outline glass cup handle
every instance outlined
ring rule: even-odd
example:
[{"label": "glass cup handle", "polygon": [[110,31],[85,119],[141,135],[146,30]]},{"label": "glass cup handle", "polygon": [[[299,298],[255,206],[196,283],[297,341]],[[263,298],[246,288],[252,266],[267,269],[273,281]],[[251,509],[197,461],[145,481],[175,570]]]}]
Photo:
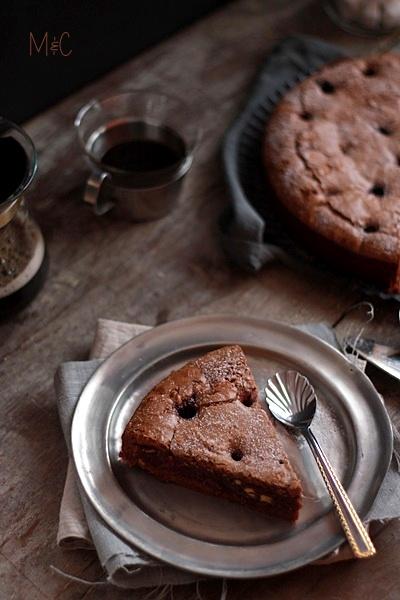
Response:
[{"label": "glass cup handle", "polygon": [[114,206],[114,202],[106,198],[103,192],[103,187],[106,181],[110,178],[108,173],[98,170],[94,170],[90,175],[87,180],[83,198],[84,202],[91,204],[96,215],[100,216],[105,214]]}]

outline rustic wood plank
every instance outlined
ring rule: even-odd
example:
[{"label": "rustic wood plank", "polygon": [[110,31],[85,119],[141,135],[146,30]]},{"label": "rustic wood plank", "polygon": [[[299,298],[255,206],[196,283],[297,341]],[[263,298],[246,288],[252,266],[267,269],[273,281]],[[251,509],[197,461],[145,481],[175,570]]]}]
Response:
[{"label": "rustic wood plank", "polygon": [[36,588],[34,584],[21,574],[9,560],[0,553],[0,600],[21,600],[27,598],[31,600],[42,600],[47,597],[43,592]]},{"label": "rustic wood plank", "polygon": [[[132,598],[131,592],[87,587],[50,574],[50,563],[93,582],[102,576],[101,569],[92,552],[62,552],[54,547],[58,514],[66,466],[66,451],[54,403],[52,376],[61,361],[86,358],[98,316],[152,324],[185,316],[216,313],[247,314],[295,323],[324,320],[332,324],[346,307],[360,298],[359,291],[327,273],[306,274],[275,264],[256,275],[242,274],[227,264],[218,241],[216,221],[227,200],[220,164],[219,150],[222,134],[237,112],[259,65],[274,42],[295,31],[316,33],[347,46],[350,52],[368,52],[377,46],[373,41],[357,40],[337,30],[321,12],[320,2],[307,10],[308,2],[241,0],[206,18],[84,88],[26,124],[39,152],[40,175],[29,199],[46,237],[50,258],[50,272],[43,291],[33,303],[13,319],[0,324],[0,377],[2,385],[1,455],[0,565],[4,598],[117,599]],[[122,87],[154,87],[182,95],[191,101],[194,119],[203,130],[203,140],[188,180],[180,208],[163,221],[133,225],[116,220],[112,215],[98,220],[81,202],[82,187],[87,170],[72,127],[73,118],[80,106],[96,94],[110,92]],[[229,598],[330,598],[342,598],[375,598],[378,589],[380,597],[394,600],[400,581],[395,559],[399,553],[398,524],[384,528],[377,540],[380,551],[374,560],[375,580],[371,586],[370,569],[360,562],[326,567],[312,567],[271,581],[231,583]],[[395,339],[395,305],[380,301],[374,332],[384,339]],[[389,378],[371,372],[396,419],[400,413],[395,386]],[[204,583],[201,588],[204,598],[219,598],[220,582]],[[185,600],[193,595],[193,587],[186,586],[175,591],[175,597]]]}]

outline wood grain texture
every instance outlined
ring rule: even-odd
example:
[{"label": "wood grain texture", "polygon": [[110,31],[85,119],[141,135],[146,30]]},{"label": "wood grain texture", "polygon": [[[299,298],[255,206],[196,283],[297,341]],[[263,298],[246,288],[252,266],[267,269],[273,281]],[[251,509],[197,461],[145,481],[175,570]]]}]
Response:
[{"label": "wood grain texture", "polygon": [[[248,314],[295,323],[324,320],[332,324],[346,307],[361,297],[349,284],[322,272],[312,277],[276,264],[255,275],[242,274],[227,263],[218,242],[216,219],[228,200],[221,170],[219,150],[223,133],[240,108],[252,79],[272,44],[283,37],[296,32],[314,33],[347,46],[351,53],[374,51],[377,42],[353,39],[335,28],[323,14],[318,3],[247,0],[233,3],[108,74],[26,124],[39,152],[39,177],[29,196],[30,203],[45,235],[50,258],[50,272],[43,290],[31,305],[14,318],[0,325],[1,436],[0,465],[0,598],[20,600],[43,598],[69,600],[120,600],[135,597],[131,592],[84,586],[51,574],[50,564],[93,582],[101,577],[101,569],[93,552],[61,552],[55,544],[58,513],[66,467],[66,451],[56,412],[52,382],[54,371],[62,361],[86,359],[98,317],[140,322],[151,325],[186,316],[215,313]],[[152,86],[186,97],[192,105],[194,118],[203,130],[203,140],[187,182],[180,207],[163,221],[134,225],[116,220],[112,215],[98,220],[80,200],[87,170],[71,124],[80,106],[98,93],[112,93],[118,88]],[[249,600],[306,598],[396,600],[400,586],[400,525],[393,524],[383,529],[376,540],[378,555],[368,563],[355,562],[325,567],[312,567],[270,580],[231,583],[228,598]],[[375,334],[385,339],[394,339],[397,327],[394,303],[379,302]],[[390,379],[371,370],[374,381],[385,394],[391,413],[399,419],[398,394]],[[212,600],[219,597],[220,581],[201,584],[202,597]],[[193,596],[194,587],[184,587],[175,591],[175,598],[185,600]]]}]

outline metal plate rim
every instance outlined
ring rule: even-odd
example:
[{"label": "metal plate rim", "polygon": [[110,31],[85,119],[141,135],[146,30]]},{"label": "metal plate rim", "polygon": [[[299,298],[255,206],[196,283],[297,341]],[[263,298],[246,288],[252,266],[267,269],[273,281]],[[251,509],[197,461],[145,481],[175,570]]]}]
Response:
[{"label": "metal plate rim", "polygon": [[[94,508],[107,524],[123,539],[154,557],[180,568],[205,575],[235,578],[253,578],[270,576],[296,569],[318,559],[337,548],[345,539],[339,531],[307,556],[294,560],[256,567],[229,568],[225,565],[219,565],[212,561],[207,564],[192,557],[175,552],[165,545],[141,537],[134,532],[126,531],[115,517],[109,513],[99,497],[98,490],[94,485],[90,468],[90,459],[87,465],[82,459],[82,419],[87,411],[94,396],[100,392],[111,371],[118,370],[118,364],[123,354],[142,347],[147,341],[162,335],[173,336],[177,327],[204,326],[224,322],[232,327],[244,327],[274,331],[287,336],[294,336],[307,345],[316,346],[320,351],[349,369],[359,384],[363,386],[370,396],[370,400],[378,407],[380,424],[385,442],[384,452],[380,459],[382,467],[379,480],[375,484],[364,512],[363,517],[372,505],[391,460],[392,450],[391,424],[382,400],[370,381],[365,375],[356,369],[334,348],[310,334],[289,325],[273,321],[226,315],[206,315],[173,321],[147,331],[129,341],[107,358],[91,377],[81,394],[73,416],[71,432],[72,453],[79,478],[85,492]],[[213,547],[219,546],[196,539],[197,544]],[[173,535],[184,538],[182,534],[173,533]],[[158,527],[166,529],[162,524],[157,523]]]}]

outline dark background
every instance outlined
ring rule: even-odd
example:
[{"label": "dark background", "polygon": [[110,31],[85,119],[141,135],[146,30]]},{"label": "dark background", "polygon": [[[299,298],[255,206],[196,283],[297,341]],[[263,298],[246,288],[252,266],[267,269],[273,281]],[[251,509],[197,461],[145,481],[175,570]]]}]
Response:
[{"label": "dark background", "polygon": [[[71,0],[63,2],[59,0],[18,0],[14,2],[1,0],[0,5],[0,114],[17,122],[22,122],[97,77],[200,17],[224,4],[228,0],[133,0],[129,1],[91,0]],[[63,57],[58,53],[45,55],[45,44],[39,55],[33,46],[33,53],[30,57],[30,32],[32,32],[38,46],[48,31],[49,46],[55,35],[58,39],[63,32],[70,33],[70,39],[64,36],[63,51],[72,50],[71,56]]]}]

